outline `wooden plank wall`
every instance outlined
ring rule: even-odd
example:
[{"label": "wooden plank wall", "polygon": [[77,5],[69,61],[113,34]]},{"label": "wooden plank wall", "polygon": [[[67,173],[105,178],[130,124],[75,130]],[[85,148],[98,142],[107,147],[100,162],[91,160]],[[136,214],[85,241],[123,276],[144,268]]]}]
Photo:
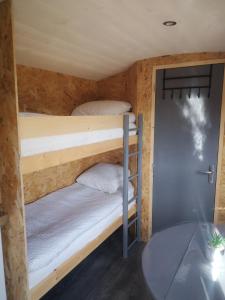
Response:
[{"label": "wooden plank wall", "polygon": [[[139,61],[137,62],[125,72],[112,76],[97,83],[99,93],[104,97],[115,98],[125,97],[131,100],[135,111],[143,113],[144,117],[143,155],[144,164],[143,165],[143,210],[142,227],[143,239],[147,240],[151,234],[152,218],[152,205],[151,201],[152,185],[152,172],[151,159],[153,154],[152,147],[152,138],[154,131],[154,111],[152,111],[152,97],[155,93],[152,89],[153,81],[153,69],[157,66],[192,63],[194,64],[212,59],[225,59],[225,53],[194,53],[192,54],[186,54],[157,57]],[[224,211],[225,199],[225,155],[222,163],[221,180],[219,194],[219,198],[216,209],[218,212],[217,220],[225,222],[225,215]],[[224,149],[225,147],[225,140],[224,142]]]},{"label": "wooden plank wall", "polygon": [[132,109],[135,113],[136,111],[136,72],[135,65],[126,71],[99,81],[97,83],[97,94],[99,99],[119,100],[128,101],[132,104]]},{"label": "wooden plank wall", "polygon": [[[132,106],[132,111],[137,115],[137,73],[136,64],[135,64],[126,71],[120,73],[97,82],[97,90],[98,98],[101,99],[118,100],[129,101]],[[137,163],[136,159],[131,157],[129,161],[129,167],[132,173],[136,173]],[[137,182],[133,181],[135,188]]]},{"label": "wooden plank wall", "polygon": [[20,111],[28,111],[58,115],[70,115],[73,109],[77,106],[87,101],[95,100],[97,96],[97,86],[96,81],[79,78],[77,77],[40,69],[19,65],[17,65],[18,88],[19,104]]},{"label": "wooden plank wall", "polygon": [[128,84],[127,75],[127,71],[126,71],[115,75],[116,76],[111,76],[105,79],[98,81],[97,82],[97,92],[98,96],[100,99],[119,100],[125,100],[126,102],[127,94],[127,88]]},{"label": "wooden plank wall", "polygon": [[[128,94],[127,87],[129,83],[129,79],[127,72],[115,77],[115,81],[111,77],[109,86],[106,82],[97,82],[83,79],[72,76],[34,68],[18,65],[17,70],[18,83],[19,105],[21,111],[29,111],[60,115],[68,115],[74,107],[89,100],[102,99],[110,99],[130,101],[134,107],[136,97],[132,98],[132,93]],[[25,203],[29,203],[53,191],[71,184],[79,174],[89,167],[101,161],[114,162],[122,162],[122,150],[118,150],[94,156],[94,157],[77,161],[30,174],[24,176],[24,195]],[[136,89],[136,84],[131,86]]]},{"label": "wooden plank wall", "polygon": [[[133,107],[133,111],[137,113],[141,111],[144,115],[144,132],[143,143],[144,147],[143,156],[144,163],[143,174],[143,238],[147,240],[151,233],[152,207],[151,199],[152,183],[152,175],[151,160],[153,153],[151,144],[154,130],[154,115],[152,111],[152,96],[154,91],[152,90],[153,74],[153,68],[162,65],[168,65],[203,62],[210,59],[220,59],[225,57],[224,53],[196,53],[192,54],[187,54],[157,57],[144,60],[137,62],[126,71],[94,83],[84,83],[84,91],[88,89],[88,98],[97,99],[110,99],[130,101]],[[19,86],[19,100],[21,109],[54,114],[68,114],[74,104],[67,97],[63,105],[60,105],[60,97],[66,97],[61,94],[63,82],[67,77],[67,75],[63,75],[52,72],[35,69],[22,66],[18,66]],[[45,178],[45,182],[54,182],[54,184],[49,184],[49,192],[63,186],[60,182],[64,182],[64,187],[66,184],[64,174],[65,165],[63,167],[52,168],[40,174],[33,174],[25,176],[24,180],[25,186],[25,198],[27,202],[32,201],[32,193],[33,195],[33,201],[38,196],[48,193],[48,184],[41,184],[41,176]],[[75,103],[79,104],[86,98],[82,92],[78,93],[78,98],[76,98],[76,89],[74,89],[74,95]],[[224,200],[225,192],[223,195],[223,183],[221,183],[221,191],[218,206]],[[223,209],[215,207],[218,212],[218,220],[225,220],[222,215]],[[53,83],[54,88],[49,89],[47,84],[48,80]],[[224,173],[223,168],[225,169],[225,162],[223,160],[222,177]],[[73,172],[74,164],[71,164],[71,170],[67,173]],[[131,164],[131,169],[135,168],[134,160]],[[70,175],[68,176],[67,186],[71,181]],[[46,95],[46,103],[42,102],[44,98],[43,95]],[[56,85],[61,81],[59,90]],[[56,174],[57,182],[53,175]],[[55,79],[62,76],[63,79]],[[41,192],[40,186],[44,187]],[[30,90],[30,80],[32,88]],[[58,93],[54,94],[55,89]],[[79,170],[79,163],[77,165]]]},{"label": "wooden plank wall", "polygon": [[111,151],[106,153],[97,155],[69,163],[55,167],[49,168],[41,171],[28,174],[23,176],[24,186],[24,194],[25,202],[28,203],[32,202],[41,197],[47,194],[56,190],[70,185],[75,182],[75,179],[85,170],[89,168],[99,162],[122,163],[122,149],[119,150]]},{"label": "wooden plank wall", "polygon": [[[165,66],[185,64],[190,63],[194,65],[200,62],[204,62],[209,60],[224,59],[225,57],[225,53],[194,53],[192,54],[186,54],[167,56],[152,58],[144,60],[137,62],[137,76],[138,80],[137,85],[137,95],[138,111],[144,113],[145,126],[144,128],[145,144],[144,148],[145,150],[143,158],[145,161],[144,167],[143,196],[143,228],[144,238],[148,239],[151,233],[152,219],[152,199],[151,195],[152,187],[152,175],[151,156],[153,152],[152,145],[152,138],[154,123],[153,115],[151,109],[155,107],[152,106],[152,97],[155,91],[152,91],[153,75],[153,68],[157,66]],[[222,167],[225,168],[225,165]]]},{"label": "wooden plank wall", "polygon": [[70,185],[74,182],[76,177],[81,174],[84,170],[101,161],[106,162],[110,162],[121,163],[121,156],[122,150],[119,151],[114,151],[106,153],[103,155],[97,155],[92,157],[88,159],[81,159],[81,160],[55,167],[45,170],[33,173],[32,175],[28,174],[24,176],[24,195],[26,203],[29,203],[51,192],[64,187]]},{"label": "wooden plank wall", "polygon": [[12,23],[11,12],[11,2],[7,0],[0,3],[0,101],[1,105],[0,114],[0,162],[1,204],[0,203],[1,210],[5,212],[8,216],[8,221],[3,230],[3,242],[4,262],[6,278],[7,292],[8,299],[13,299],[24,300],[28,299],[28,292],[27,271],[26,248],[24,224],[24,210],[19,161],[19,147],[17,121],[17,96],[13,45]]},{"label": "wooden plank wall", "polygon": [[222,161],[221,175],[220,179],[219,192],[219,197],[217,207],[217,219],[218,223],[225,223],[225,135],[224,137],[223,144]]}]

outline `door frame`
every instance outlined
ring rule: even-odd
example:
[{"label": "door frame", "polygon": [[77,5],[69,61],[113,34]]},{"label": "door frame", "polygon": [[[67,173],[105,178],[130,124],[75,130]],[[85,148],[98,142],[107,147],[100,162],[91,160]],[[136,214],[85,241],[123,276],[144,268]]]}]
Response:
[{"label": "door frame", "polygon": [[[225,65],[225,59],[210,59],[206,60],[202,60],[182,63],[176,63],[161,65],[157,65],[153,66],[152,73],[152,90],[151,113],[151,125],[150,142],[152,151],[150,151],[150,164],[151,168],[150,181],[150,191],[151,189],[150,198],[150,202],[153,208],[153,176],[154,152],[155,114],[156,90],[156,74],[157,70],[173,68],[187,67],[191,67],[211,64],[215,64],[222,63]],[[218,215],[220,210],[223,208],[219,207],[220,189],[220,184],[222,163],[223,145],[224,136],[225,130],[225,75],[225,67],[224,70],[224,77],[222,95],[220,122],[219,140],[218,147],[217,163],[216,184],[215,195],[214,204],[215,202],[214,211],[214,223],[218,223],[219,221]],[[150,221],[152,222],[153,218],[153,214]],[[153,213],[153,209],[152,210],[152,215]]]}]

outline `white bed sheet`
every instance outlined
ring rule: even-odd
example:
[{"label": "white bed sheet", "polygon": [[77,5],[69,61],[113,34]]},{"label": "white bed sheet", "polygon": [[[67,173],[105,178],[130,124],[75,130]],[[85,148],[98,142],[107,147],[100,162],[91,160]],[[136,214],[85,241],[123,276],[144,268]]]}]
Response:
[{"label": "white bed sheet", "polygon": [[[113,194],[108,194],[76,183],[72,185],[50,194],[31,204],[26,205],[26,217],[28,253],[29,277],[29,287],[32,288],[49,275],[52,271],[94,239],[99,235],[122,214],[122,189]],[[129,194],[129,199],[133,194],[133,189],[130,185]]]},{"label": "white bed sheet", "polygon": [[[43,137],[24,139],[21,140],[21,153],[22,157],[30,156],[47,152],[60,150],[85,145],[102,142],[104,141],[111,140],[123,137],[123,128],[113,128],[115,129],[99,130],[91,131],[60,135]],[[130,128],[136,128],[135,124],[130,123]],[[137,133],[131,130],[130,135],[134,135]]]}]

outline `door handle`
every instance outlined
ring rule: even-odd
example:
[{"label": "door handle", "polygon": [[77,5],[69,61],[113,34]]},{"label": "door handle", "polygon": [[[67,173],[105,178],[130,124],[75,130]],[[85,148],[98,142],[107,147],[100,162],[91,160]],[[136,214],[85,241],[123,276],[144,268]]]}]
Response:
[{"label": "door handle", "polygon": [[207,170],[200,170],[199,173],[203,174],[208,176],[208,180],[209,184],[213,184],[214,183],[214,179],[215,167],[214,165],[209,165],[209,169]]},{"label": "door handle", "polygon": [[213,171],[199,171],[199,173],[208,175],[213,174]]}]

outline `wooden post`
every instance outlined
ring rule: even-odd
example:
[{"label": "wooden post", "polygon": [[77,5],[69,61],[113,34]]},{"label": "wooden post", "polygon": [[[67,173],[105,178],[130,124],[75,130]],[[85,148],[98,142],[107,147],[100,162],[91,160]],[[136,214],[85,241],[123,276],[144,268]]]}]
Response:
[{"label": "wooden post", "polygon": [[17,300],[24,300],[28,299],[28,289],[26,249],[26,245],[24,219],[24,211],[22,187],[22,182],[20,170],[20,156],[17,119],[18,104],[17,93],[16,72],[13,45],[13,32],[12,27],[11,4],[11,0],[6,0],[0,3],[0,182],[1,186],[0,193],[0,209],[8,215],[8,221],[3,230],[3,249],[6,280],[7,295],[8,299]]}]

